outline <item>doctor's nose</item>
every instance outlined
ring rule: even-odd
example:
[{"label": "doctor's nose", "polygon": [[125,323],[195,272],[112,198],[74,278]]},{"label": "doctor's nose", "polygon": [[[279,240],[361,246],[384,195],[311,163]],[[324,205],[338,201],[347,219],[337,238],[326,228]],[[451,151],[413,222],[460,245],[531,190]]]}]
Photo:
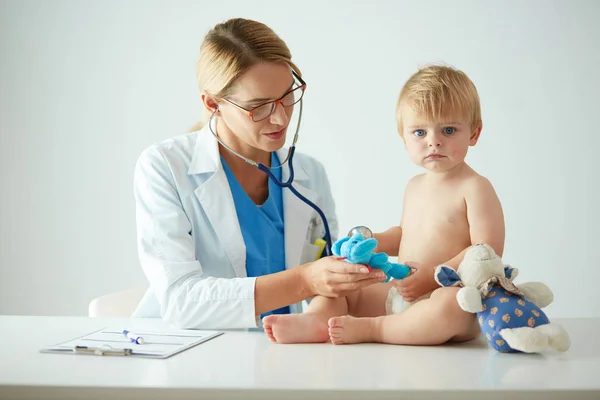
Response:
[{"label": "doctor's nose", "polygon": [[287,126],[288,122],[289,122],[289,118],[283,105],[279,103],[275,103],[275,108],[270,116],[270,122],[277,125]]}]

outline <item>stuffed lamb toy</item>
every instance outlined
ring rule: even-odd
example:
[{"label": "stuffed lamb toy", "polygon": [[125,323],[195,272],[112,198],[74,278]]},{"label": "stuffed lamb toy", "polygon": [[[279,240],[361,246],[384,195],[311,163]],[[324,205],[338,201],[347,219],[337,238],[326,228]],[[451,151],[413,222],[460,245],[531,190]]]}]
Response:
[{"label": "stuffed lamb toy", "polygon": [[553,294],[545,284],[538,282],[525,283],[517,286],[512,282],[519,270],[503,264],[502,260],[488,244],[479,244],[468,249],[463,260],[456,271],[448,266],[438,266],[435,272],[435,279],[442,286],[458,286],[462,287],[457,294],[457,301],[463,310],[477,314],[479,325],[489,344],[495,349],[501,352],[514,352],[537,353],[550,348],[560,351],[567,351],[570,346],[570,339],[566,331],[559,325],[551,323],[541,309],[553,302]]}]

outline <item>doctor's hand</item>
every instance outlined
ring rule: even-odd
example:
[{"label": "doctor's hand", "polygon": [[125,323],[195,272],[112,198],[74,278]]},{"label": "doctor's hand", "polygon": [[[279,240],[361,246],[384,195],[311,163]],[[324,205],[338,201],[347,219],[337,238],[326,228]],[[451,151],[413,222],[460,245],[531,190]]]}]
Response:
[{"label": "doctor's hand", "polygon": [[440,287],[435,280],[434,275],[435,269],[429,266],[424,266],[418,263],[404,262],[404,264],[412,268],[413,270],[412,274],[403,279],[397,280],[392,280],[391,282],[405,301],[409,302],[413,302],[422,296]]},{"label": "doctor's hand", "polygon": [[347,262],[343,259],[333,256],[328,256],[303,266],[303,275],[304,282],[309,291],[314,295],[321,295],[327,297],[342,297],[354,291],[370,285],[384,281],[386,278],[385,274],[380,270],[375,269],[371,271],[364,265],[360,264],[352,264]]}]

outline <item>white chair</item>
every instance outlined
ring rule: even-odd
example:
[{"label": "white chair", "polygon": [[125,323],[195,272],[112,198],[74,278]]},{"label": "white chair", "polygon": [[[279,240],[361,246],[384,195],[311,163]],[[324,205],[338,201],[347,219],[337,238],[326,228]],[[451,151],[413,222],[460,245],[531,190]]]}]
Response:
[{"label": "white chair", "polygon": [[89,317],[96,317],[100,318],[107,317],[130,317],[147,290],[147,288],[143,288],[133,288],[117,292],[104,295],[93,299],[89,304],[88,313]]}]

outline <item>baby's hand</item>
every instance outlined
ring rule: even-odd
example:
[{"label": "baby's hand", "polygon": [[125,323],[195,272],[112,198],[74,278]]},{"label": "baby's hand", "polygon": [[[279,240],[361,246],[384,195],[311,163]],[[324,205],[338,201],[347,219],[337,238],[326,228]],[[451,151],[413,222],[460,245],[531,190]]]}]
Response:
[{"label": "baby's hand", "polygon": [[396,288],[398,292],[406,302],[412,302],[435,289],[439,286],[434,278],[435,269],[431,267],[412,262],[404,262],[404,264],[412,268],[414,272],[406,278],[399,280],[393,280],[392,283]]}]

